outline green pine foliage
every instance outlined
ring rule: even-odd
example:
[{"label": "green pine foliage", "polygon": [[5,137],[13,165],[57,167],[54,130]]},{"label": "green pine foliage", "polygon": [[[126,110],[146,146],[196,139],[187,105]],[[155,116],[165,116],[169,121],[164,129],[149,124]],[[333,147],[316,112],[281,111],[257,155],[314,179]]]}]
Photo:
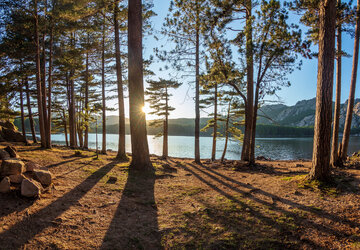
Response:
[{"label": "green pine foliage", "polygon": [[[152,80],[148,81],[149,85],[145,92],[146,96],[147,96],[146,101],[150,106],[152,110],[149,114],[151,115],[155,115],[159,117],[159,119],[153,120],[149,125],[152,127],[159,127],[163,126],[164,122],[167,122],[170,112],[175,110],[175,108],[169,105],[169,100],[172,95],[169,91],[172,89],[176,89],[181,86],[181,83],[171,80],[166,80],[161,78],[157,81]],[[163,135],[163,130],[156,135],[158,137]]]}]

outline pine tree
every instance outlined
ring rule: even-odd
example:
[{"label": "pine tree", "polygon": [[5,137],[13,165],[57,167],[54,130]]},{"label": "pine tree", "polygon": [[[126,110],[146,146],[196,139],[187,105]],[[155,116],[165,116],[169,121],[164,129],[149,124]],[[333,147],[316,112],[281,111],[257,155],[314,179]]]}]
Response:
[{"label": "pine tree", "polygon": [[319,44],[318,67],[318,77],[316,103],[316,108],[314,134],[314,141],[312,163],[312,167],[309,176],[310,179],[324,180],[325,181],[330,178],[330,153],[331,127],[332,105],[333,74],[334,70],[334,57],[335,35],[336,5],[336,0],[330,0],[328,1],[319,1]]},{"label": "pine tree", "polygon": [[114,23],[115,51],[117,84],[118,99],[119,123],[119,132],[118,130],[119,137],[117,159],[122,160],[128,160],[126,153],[125,148],[125,115],[123,81],[122,71],[121,50],[120,46],[119,21],[119,12],[120,12],[118,4],[119,4],[119,1],[114,1],[114,11],[113,15]]},{"label": "pine tree", "polygon": [[197,0],[193,1],[189,0],[184,1],[178,0],[170,1],[170,9],[171,17],[167,17],[164,26],[162,33],[168,36],[170,40],[175,43],[175,48],[167,53],[168,52],[158,54],[161,59],[171,61],[174,67],[178,70],[190,67],[193,67],[195,74],[195,153],[195,162],[200,164],[200,60],[202,33],[205,28],[206,9],[207,7],[208,1],[203,1]]},{"label": "pine tree", "polygon": [[358,62],[359,47],[360,29],[360,1],[358,0],[357,3],[356,18],[355,37],[354,44],[353,61],[351,79],[350,89],[348,102],[347,111],[345,122],[342,142],[340,147],[339,158],[340,161],[343,162],[345,161],[347,154],[348,147],[351,127],[353,113],[354,101],[356,85],[357,74]]},{"label": "pine tree", "polygon": [[152,165],[150,161],[149,151],[147,137],[145,114],[141,111],[144,104],[143,68],[142,43],[142,7],[141,0],[128,0],[128,60],[129,68],[128,72],[129,86],[130,125],[132,152],[132,157],[131,166],[136,169],[145,170],[152,169]]},{"label": "pine tree", "polygon": [[154,120],[148,125],[151,126],[158,127],[163,126],[162,132],[161,132],[155,136],[163,136],[163,154],[162,156],[165,160],[168,156],[168,117],[171,111],[175,110],[175,108],[169,105],[169,100],[172,95],[168,92],[172,89],[177,89],[181,84],[175,81],[162,79],[160,77],[159,81],[148,81],[149,86],[145,93],[149,97],[145,100],[150,104],[150,108],[154,110],[148,114],[156,115],[162,118]]},{"label": "pine tree", "polygon": [[225,142],[223,152],[221,158],[221,162],[224,162],[227,150],[228,142],[231,138],[238,142],[243,142],[243,133],[239,127],[244,125],[244,106],[241,99],[237,99],[234,92],[228,92],[226,96],[222,99],[228,106],[226,112],[226,117],[224,120],[225,124],[225,128],[224,132]]},{"label": "pine tree", "polygon": [[[251,164],[255,161],[255,141],[257,112],[260,100],[266,95],[270,95],[274,93],[283,86],[290,86],[286,76],[301,64],[296,60],[299,53],[307,55],[309,44],[301,41],[301,32],[297,26],[288,24],[288,15],[286,10],[281,6],[279,1],[273,0],[261,2],[261,6],[255,11],[255,15],[251,12],[254,4],[251,0],[243,1],[230,0],[216,3],[213,12],[220,30],[223,30],[235,20],[244,18],[246,22],[244,29],[239,31],[233,42],[239,47],[244,59],[238,66],[245,65],[240,70],[246,78],[246,96],[242,93],[242,89],[238,82],[228,82],[245,102],[245,122],[244,137],[242,153],[242,160],[247,161]],[[253,88],[255,84],[255,91]]]}]

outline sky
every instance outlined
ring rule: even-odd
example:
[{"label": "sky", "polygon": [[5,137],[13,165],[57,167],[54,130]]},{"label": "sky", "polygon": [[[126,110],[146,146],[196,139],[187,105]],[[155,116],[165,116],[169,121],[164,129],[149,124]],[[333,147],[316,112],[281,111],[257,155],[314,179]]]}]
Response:
[{"label": "sky", "polygon": [[[291,86],[284,88],[276,93],[277,96],[265,97],[265,100],[280,102],[286,105],[294,105],[301,100],[314,98],[316,96],[317,62],[317,58],[309,59],[301,58],[303,62],[301,70],[296,70],[288,76]],[[189,79],[178,78],[177,80],[184,83],[180,88],[172,92],[173,95],[170,100],[170,104],[177,109],[170,114],[170,119],[179,118],[195,118],[195,105],[193,100],[194,96],[194,86],[189,83]],[[347,34],[342,35],[343,50],[351,56],[347,58],[343,57],[342,64],[342,87],[341,102],[343,103],[348,99],[352,65],[352,56],[354,43],[354,39]],[[156,57],[154,53],[153,48],[157,47],[161,44],[168,44],[166,37],[158,41],[154,39],[153,35],[143,37],[144,57],[147,58],[153,54],[155,61],[149,68],[156,74],[150,78],[157,81],[159,77],[167,79],[169,78],[167,73],[158,69],[165,67],[165,63],[156,61]],[[170,1],[164,0],[153,0],[154,6],[153,11],[158,15],[152,18],[152,23],[155,34],[160,31],[168,11]],[[299,25],[299,16],[294,14],[290,14],[289,21]],[[126,116],[128,117],[128,98],[125,101]],[[357,85],[355,98],[359,97],[358,91],[360,87]],[[154,119],[156,116],[147,115],[146,119]],[[201,112],[202,118],[207,116],[207,112]],[[108,112],[108,115],[116,115],[118,112]],[[303,33],[307,30],[304,26],[301,26]],[[112,101],[111,105],[117,106],[116,101]],[[144,85],[147,86],[146,79],[144,79]],[[335,80],[333,95],[335,96]],[[314,45],[313,50],[317,49]]]}]

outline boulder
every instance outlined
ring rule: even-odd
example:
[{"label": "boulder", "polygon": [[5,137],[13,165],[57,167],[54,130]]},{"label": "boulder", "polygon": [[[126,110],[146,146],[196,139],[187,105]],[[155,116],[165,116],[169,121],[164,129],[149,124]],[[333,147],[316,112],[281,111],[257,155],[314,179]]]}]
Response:
[{"label": "boulder", "polygon": [[40,184],[33,180],[31,180],[26,178],[22,180],[21,187],[21,195],[29,198],[38,197],[41,193],[41,189],[42,189]]},{"label": "boulder", "polygon": [[0,170],[0,174],[4,176],[14,175],[18,175],[23,173],[24,171],[25,173],[25,165],[22,161],[14,159],[9,159],[7,160],[3,160]]},{"label": "boulder", "polygon": [[11,183],[19,184],[22,183],[23,179],[25,179],[25,176],[21,174],[17,175],[12,175],[8,176],[10,180]]},{"label": "boulder", "polygon": [[43,185],[47,186],[51,184],[52,182],[52,176],[50,172],[46,170],[38,169],[40,170],[34,170],[34,179],[38,181]]},{"label": "boulder", "polygon": [[22,133],[19,132],[15,130],[10,129],[3,127],[2,127],[1,131],[1,135],[6,141],[13,142],[27,142],[26,137],[23,136]]},{"label": "boulder", "polygon": [[18,156],[16,152],[17,151],[16,148],[15,148],[11,146],[7,146],[4,150],[9,153],[10,157],[13,158],[17,158]]},{"label": "boulder", "polygon": [[40,169],[41,167],[39,164],[35,163],[30,161],[31,162],[26,162],[25,167],[25,171],[28,172],[32,172],[37,169]]},{"label": "boulder", "polygon": [[10,191],[10,181],[9,177],[5,177],[0,183],[0,193],[6,193]]},{"label": "boulder", "polygon": [[16,131],[17,129],[13,123],[9,121],[0,121],[0,126],[5,128],[7,129],[14,130]]},{"label": "boulder", "polygon": [[3,160],[10,159],[10,154],[6,151],[4,149],[0,149],[0,160]]}]

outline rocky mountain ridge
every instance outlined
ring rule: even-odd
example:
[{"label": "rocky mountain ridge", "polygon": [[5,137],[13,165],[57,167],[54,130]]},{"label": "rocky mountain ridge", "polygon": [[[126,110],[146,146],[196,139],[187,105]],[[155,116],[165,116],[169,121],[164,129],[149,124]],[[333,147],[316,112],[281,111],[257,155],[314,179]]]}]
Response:
[{"label": "rocky mountain ridge", "polygon": [[[287,106],[282,104],[266,105],[260,108],[258,114],[258,124],[268,124],[288,126],[299,127],[306,127],[314,125],[315,117],[316,100],[314,97],[313,99],[298,101],[295,105],[291,106]],[[360,98],[355,99],[354,110],[352,122],[352,128],[360,128]],[[347,101],[341,105],[340,128],[344,126],[347,108]]]}]

